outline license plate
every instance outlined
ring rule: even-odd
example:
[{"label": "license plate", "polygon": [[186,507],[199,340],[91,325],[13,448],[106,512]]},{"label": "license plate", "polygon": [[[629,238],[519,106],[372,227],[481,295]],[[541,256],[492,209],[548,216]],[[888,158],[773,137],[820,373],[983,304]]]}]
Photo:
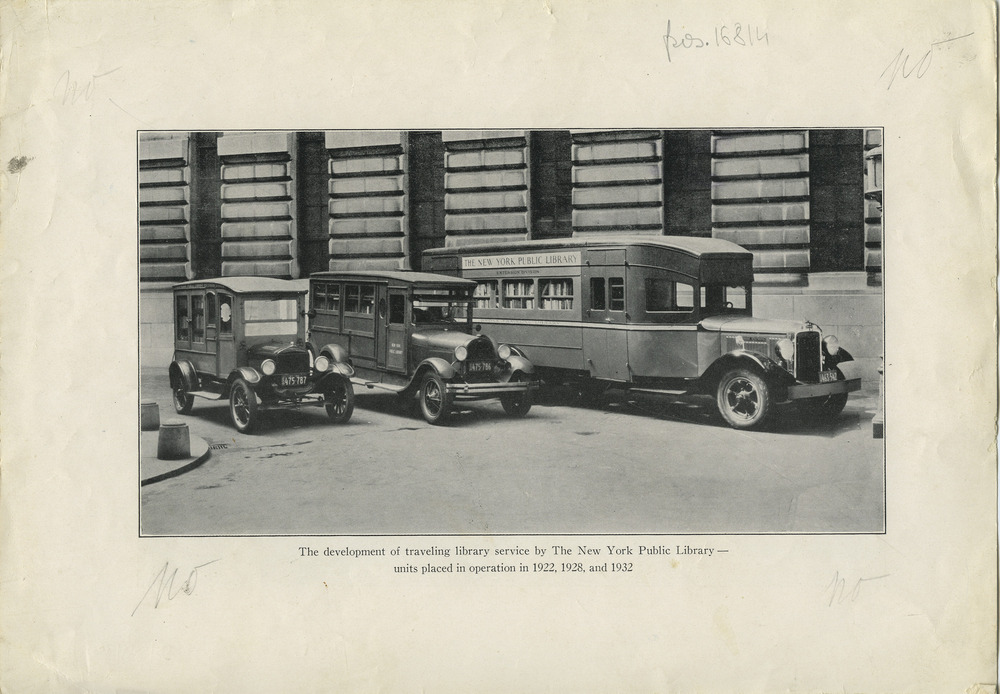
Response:
[{"label": "license plate", "polygon": [[471,362],[467,364],[467,371],[470,373],[479,373],[488,372],[492,370],[492,364],[488,362]]},{"label": "license plate", "polygon": [[303,375],[282,375],[280,379],[281,386],[305,386],[307,381],[307,376]]},{"label": "license plate", "polygon": [[819,378],[820,383],[834,382],[838,380],[838,374],[835,370],[820,371]]}]

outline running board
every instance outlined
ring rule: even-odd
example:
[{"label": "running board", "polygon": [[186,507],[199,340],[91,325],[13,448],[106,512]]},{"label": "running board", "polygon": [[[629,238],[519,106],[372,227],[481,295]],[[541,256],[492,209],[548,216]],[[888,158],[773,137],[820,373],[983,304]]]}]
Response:
[{"label": "running board", "polygon": [[217,393],[210,391],[189,391],[188,395],[210,400],[221,400],[222,396],[221,393]]},{"label": "running board", "polygon": [[626,390],[629,392],[644,393],[651,394],[668,395],[679,396],[688,394],[690,392],[686,390],[652,389],[654,388],[637,388],[633,387]]},{"label": "running board", "polygon": [[370,390],[377,389],[383,390],[394,393],[399,393],[404,390],[407,386],[396,386],[388,384],[360,379],[351,379],[352,384],[356,386],[363,387]]}]

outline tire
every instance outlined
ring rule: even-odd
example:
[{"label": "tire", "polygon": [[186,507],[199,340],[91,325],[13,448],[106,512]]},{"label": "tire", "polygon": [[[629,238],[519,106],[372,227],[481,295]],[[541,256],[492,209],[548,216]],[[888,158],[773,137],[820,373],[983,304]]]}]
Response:
[{"label": "tire", "polygon": [[[809,419],[826,421],[834,419],[842,412],[846,405],[848,398],[848,393],[840,393],[817,398],[813,398],[803,401],[800,406],[800,411]],[[844,375],[837,368],[838,380],[845,380]]]},{"label": "tire", "polygon": [[352,384],[346,379],[337,378],[324,395],[325,399],[325,408],[328,416],[333,423],[342,424],[350,420],[354,409],[354,393]]},{"label": "tire", "polygon": [[[527,390],[522,392],[508,394],[501,396],[501,403],[505,412],[510,416],[515,417],[523,417],[529,412],[532,406],[531,390]],[[524,378],[516,377],[511,381],[523,382]]]},{"label": "tire", "polygon": [[726,373],[719,382],[717,392],[717,406],[721,415],[731,427],[739,429],[750,429],[760,426],[768,419],[772,409],[772,398],[771,389],[761,376],[748,369],[736,369]]},{"label": "tire", "polygon": [[579,401],[582,406],[595,409],[600,409],[605,406],[608,387],[605,383],[591,379],[579,383],[578,387],[579,395]]},{"label": "tire", "polygon": [[431,424],[436,425],[445,423],[450,418],[453,395],[447,392],[446,385],[440,375],[432,371],[425,375],[422,381],[419,394],[419,402],[421,413],[426,421]]},{"label": "tire", "polygon": [[234,426],[240,433],[247,434],[251,433],[257,428],[260,418],[256,395],[252,387],[244,379],[237,379],[232,385],[230,392],[230,414]]},{"label": "tire", "polygon": [[187,414],[191,411],[193,404],[194,396],[190,395],[185,387],[182,385],[172,389],[174,409],[179,414]]},{"label": "tire", "polygon": [[842,412],[846,405],[848,398],[848,393],[841,393],[813,399],[810,399],[802,403],[802,411],[808,418],[826,421],[834,419]]}]

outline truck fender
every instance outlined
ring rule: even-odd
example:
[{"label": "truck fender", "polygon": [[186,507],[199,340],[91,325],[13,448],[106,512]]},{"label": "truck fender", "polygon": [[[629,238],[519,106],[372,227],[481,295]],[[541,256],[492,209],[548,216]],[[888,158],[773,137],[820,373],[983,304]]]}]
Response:
[{"label": "truck fender", "polygon": [[171,389],[182,387],[189,392],[200,390],[200,381],[193,365],[188,361],[173,361],[169,368],[169,377]]},{"label": "truck fender", "polygon": [[851,359],[839,362],[834,368],[838,370],[843,376],[845,380],[849,380],[860,379],[862,374],[862,368],[857,362]]},{"label": "truck fender", "polygon": [[432,369],[438,373],[444,380],[452,380],[456,375],[456,371],[452,364],[439,357],[431,357],[423,361],[419,364],[414,377],[414,383],[419,383],[428,369]]},{"label": "truck fender", "polygon": [[336,343],[331,343],[323,346],[318,354],[327,356],[333,364],[350,364],[350,356],[348,350]]},{"label": "truck fender", "polygon": [[241,378],[251,385],[255,385],[260,382],[261,376],[256,370],[251,367],[246,366],[242,366],[235,369],[229,376],[227,380],[227,385],[231,385],[237,378]]},{"label": "truck fender", "polygon": [[735,350],[723,355],[712,364],[700,378],[701,390],[708,394],[714,394],[717,383],[726,371],[735,368],[747,368],[757,371],[767,380],[777,385],[788,385],[794,382],[794,377],[778,365],[775,361],[764,355],[746,350]]},{"label": "truck fender", "polygon": [[520,372],[526,375],[531,375],[535,373],[535,368],[532,362],[523,356],[512,354],[508,360],[507,360],[511,367],[511,374]]},{"label": "truck fender", "polygon": [[332,362],[331,364],[329,373],[337,373],[349,379],[355,375],[355,372],[353,368],[350,364],[343,362]]}]

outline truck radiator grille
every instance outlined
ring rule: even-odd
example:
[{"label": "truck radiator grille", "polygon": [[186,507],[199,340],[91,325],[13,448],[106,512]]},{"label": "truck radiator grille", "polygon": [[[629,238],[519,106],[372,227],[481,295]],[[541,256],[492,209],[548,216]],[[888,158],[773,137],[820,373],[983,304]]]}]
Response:
[{"label": "truck radiator grille", "polygon": [[808,382],[818,382],[821,365],[820,334],[815,331],[805,331],[797,334],[795,345],[796,378],[801,381]]}]

